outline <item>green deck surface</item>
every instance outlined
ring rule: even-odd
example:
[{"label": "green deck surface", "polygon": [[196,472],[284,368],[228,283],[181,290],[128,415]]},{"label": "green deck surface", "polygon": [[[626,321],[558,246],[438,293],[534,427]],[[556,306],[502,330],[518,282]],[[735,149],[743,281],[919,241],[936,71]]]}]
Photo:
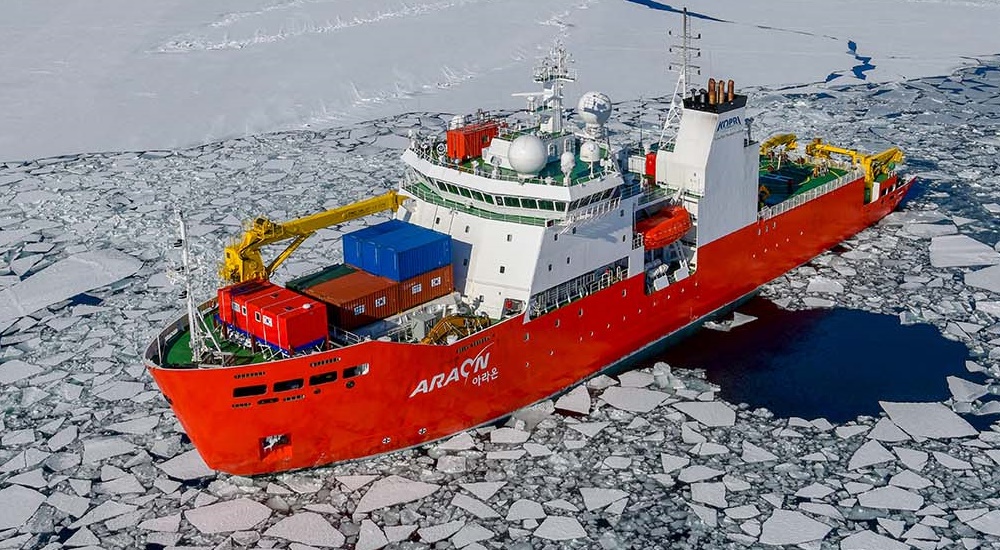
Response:
[{"label": "green deck surface", "polygon": [[793,162],[783,161],[778,168],[768,156],[760,156],[760,186],[766,188],[769,194],[763,202],[764,207],[773,205],[837,179],[846,174],[846,170],[832,167],[825,173],[813,176],[814,165],[808,164],[798,164]]},{"label": "green deck surface", "polygon": [[[205,319],[213,334],[216,342],[220,344],[223,352],[233,354],[231,364],[235,365],[257,363],[265,361],[264,355],[260,353],[253,353],[249,350],[227,340],[222,337],[215,325],[212,314],[207,314]],[[190,345],[190,330],[184,330],[166,344],[166,354],[165,366],[179,366],[192,364],[193,360]],[[212,347],[210,339],[207,344]]]}]

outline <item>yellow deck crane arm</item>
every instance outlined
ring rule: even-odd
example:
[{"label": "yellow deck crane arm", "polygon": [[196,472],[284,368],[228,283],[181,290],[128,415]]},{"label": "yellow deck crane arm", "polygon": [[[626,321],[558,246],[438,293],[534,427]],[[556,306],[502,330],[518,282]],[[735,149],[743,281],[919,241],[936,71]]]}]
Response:
[{"label": "yellow deck crane arm", "polygon": [[896,165],[902,162],[904,158],[903,152],[898,147],[892,147],[880,153],[863,157],[862,161],[862,165],[865,169],[866,175],[866,180],[870,182],[883,175],[887,175],[894,169]]},{"label": "yellow deck crane arm", "polygon": [[[241,240],[232,242],[224,251],[224,257],[220,272],[221,278],[230,283],[237,283],[257,278],[268,279],[278,266],[290,256],[306,239],[319,230],[334,225],[387,210],[396,211],[406,198],[395,191],[390,191],[385,194],[331,210],[284,222],[275,222],[263,217],[256,218],[245,231]],[[265,265],[260,248],[285,241],[291,241],[275,259]]]},{"label": "yellow deck crane arm", "polygon": [[889,172],[904,158],[901,150],[895,147],[886,150],[880,153],[872,155],[863,155],[857,151],[825,144],[818,138],[806,145],[806,154],[810,156],[828,159],[831,154],[838,154],[850,157],[852,165],[861,167],[865,173],[865,179],[867,183],[874,182],[876,178]]},{"label": "yellow deck crane arm", "polygon": [[798,146],[796,134],[786,133],[773,136],[762,143],[760,147],[760,154],[767,157],[773,150],[779,147],[783,147],[785,151],[796,150]]}]

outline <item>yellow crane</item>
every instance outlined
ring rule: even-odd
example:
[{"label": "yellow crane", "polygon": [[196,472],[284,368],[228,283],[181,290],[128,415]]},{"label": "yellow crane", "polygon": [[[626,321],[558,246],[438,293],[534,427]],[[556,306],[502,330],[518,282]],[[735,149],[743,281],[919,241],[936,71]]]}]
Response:
[{"label": "yellow crane", "polygon": [[428,344],[446,344],[448,335],[454,335],[459,339],[489,327],[491,320],[486,314],[480,315],[450,315],[443,318],[433,327],[421,341],[421,343]]},{"label": "yellow crane", "polygon": [[864,155],[856,151],[823,143],[821,139],[816,138],[806,146],[806,155],[814,157],[829,159],[831,154],[838,154],[850,157],[853,165],[862,167],[865,172],[865,179],[867,183],[872,183],[881,175],[887,174],[899,163],[903,160],[904,156],[900,148],[894,147],[873,155]]},{"label": "yellow crane", "polygon": [[784,151],[795,150],[798,146],[796,135],[789,133],[774,135],[762,143],[760,147],[760,154],[764,156],[769,156],[776,147],[783,147]]},{"label": "yellow crane", "polygon": [[[320,229],[387,210],[396,211],[406,198],[395,191],[390,191],[382,195],[355,203],[286,222],[275,222],[263,217],[256,218],[244,233],[241,240],[233,242],[225,248],[223,262],[220,268],[220,277],[229,283],[237,283],[253,279],[268,279],[278,266],[292,254],[306,239]],[[287,246],[274,260],[265,265],[260,251],[261,247],[288,240],[292,241]]]}]

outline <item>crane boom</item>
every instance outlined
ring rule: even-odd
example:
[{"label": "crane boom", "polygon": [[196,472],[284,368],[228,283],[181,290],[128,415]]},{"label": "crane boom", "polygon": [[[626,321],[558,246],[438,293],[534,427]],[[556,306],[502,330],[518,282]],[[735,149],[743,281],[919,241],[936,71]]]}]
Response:
[{"label": "crane boom", "polygon": [[785,151],[797,149],[798,145],[797,141],[797,137],[795,134],[787,133],[773,136],[762,143],[760,147],[760,154],[766,156],[770,154],[775,148],[783,146]]},{"label": "crane boom", "polygon": [[[220,269],[221,278],[230,283],[236,283],[258,278],[267,280],[277,267],[285,260],[310,236],[320,229],[387,210],[396,211],[406,198],[395,191],[390,191],[382,195],[308,216],[284,222],[275,222],[263,217],[256,218],[244,233],[240,241],[235,241],[225,248],[223,262]],[[287,246],[276,258],[266,265],[260,251],[261,247],[281,242],[287,240],[291,241]]]},{"label": "crane boom", "polygon": [[893,167],[904,159],[902,151],[894,146],[880,153],[872,155],[863,155],[857,151],[825,144],[818,137],[806,146],[806,154],[810,156],[819,157],[828,159],[831,154],[838,154],[850,157],[853,165],[862,167],[865,173],[865,179],[867,183],[872,183],[878,176],[888,173]]}]

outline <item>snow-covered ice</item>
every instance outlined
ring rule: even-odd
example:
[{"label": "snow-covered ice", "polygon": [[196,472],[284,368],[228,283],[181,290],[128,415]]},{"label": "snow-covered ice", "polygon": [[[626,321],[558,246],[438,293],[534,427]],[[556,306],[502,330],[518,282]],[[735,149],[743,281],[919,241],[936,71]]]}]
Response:
[{"label": "snow-covered ice", "polygon": [[912,436],[934,438],[957,438],[974,436],[979,433],[966,421],[949,409],[938,403],[902,403],[880,402],[881,407],[885,410],[891,420],[902,429]]}]

